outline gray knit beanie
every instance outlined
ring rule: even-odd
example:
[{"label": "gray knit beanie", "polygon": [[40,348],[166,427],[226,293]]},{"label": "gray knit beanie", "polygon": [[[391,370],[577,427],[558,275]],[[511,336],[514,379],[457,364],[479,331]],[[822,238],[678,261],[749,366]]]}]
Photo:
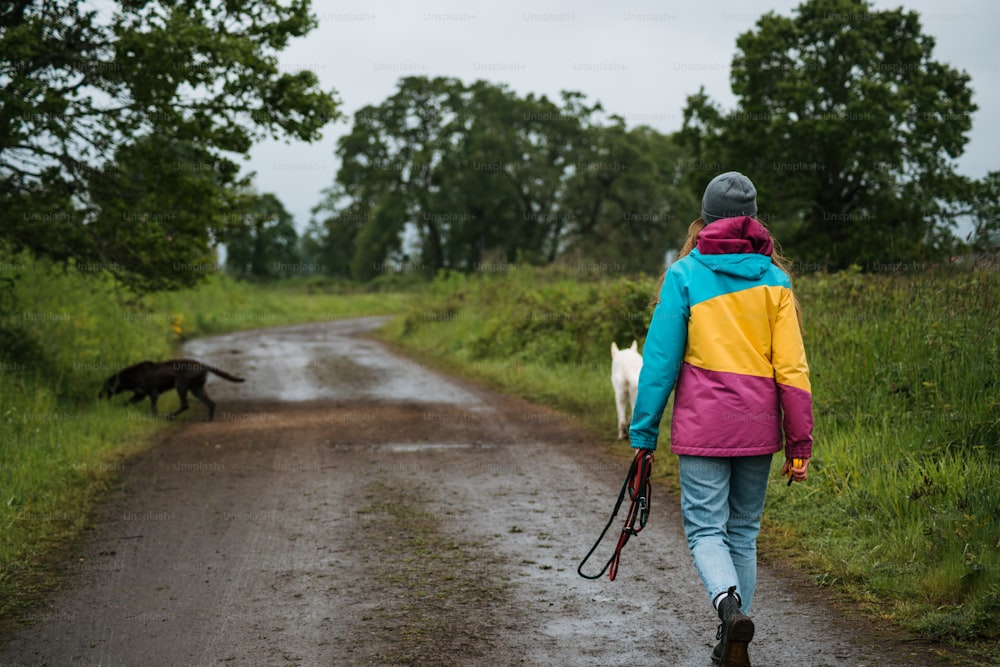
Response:
[{"label": "gray knit beanie", "polygon": [[705,190],[702,203],[702,218],[706,224],[721,219],[746,215],[755,216],[757,212],[756,193],[755,187],[748,177],[736,171],[731,171],[719,175],[712,179]]}]

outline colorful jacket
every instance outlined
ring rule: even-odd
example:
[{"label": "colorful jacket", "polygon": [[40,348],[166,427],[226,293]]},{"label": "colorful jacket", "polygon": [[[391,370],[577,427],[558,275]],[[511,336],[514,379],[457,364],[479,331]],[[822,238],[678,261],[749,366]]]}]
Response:
[{"label": "colorful jacket", "polygon": [[643,363],[630,429],[632,448],[656,449],[662,414],[676,386],[671,424],[671,452],[681,455],[728,457],[772,454],[785,448],[786,459],[811,457],[813,420],[809,371],[788,275],[771,262],[772,242],[767,230],[756,220],[746,216],[715,221],[699,232],[696,248],[668,268],[643,349]]}]

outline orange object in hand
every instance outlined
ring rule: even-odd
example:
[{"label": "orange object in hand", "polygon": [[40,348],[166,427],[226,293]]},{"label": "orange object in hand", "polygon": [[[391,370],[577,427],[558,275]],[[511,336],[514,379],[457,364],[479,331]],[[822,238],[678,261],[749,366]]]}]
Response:
[{"label": "orange object in hand", "polygon": [[789,468],[788,473],[789,478],[787,486],[791,485],[793,481],[792,472],[792,468],[801,468],[804,462],[803,459],[798,458],[794,458],[792,462],[792,466]]}]

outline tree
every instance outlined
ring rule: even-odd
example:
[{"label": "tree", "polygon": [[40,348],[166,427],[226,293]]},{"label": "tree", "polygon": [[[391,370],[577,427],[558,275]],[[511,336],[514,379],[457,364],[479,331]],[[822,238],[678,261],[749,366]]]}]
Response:
[{"label": "tree", "polygon": [[[535,154],[523,120],[517,118],[531,102],[523,102],[506,88],[479,81],[468,87],[456,79],[409,77],[402,79],[397,92],[380,105],[364,107],[356,115],[352,132],[340,140],[337,151],[343,161],[336,182],[317,212],[327,214],[325,224],[331,231],[348,232],[349,237],[328,235],[329,244],[352,245],[351,274],[364,280],[385,266],[408,265],[421,268],[431,275],[441,268],[471,269],[486,252],[498,250],[506,257],[538,250],[545,240],[519,221],[524,212],[538,206],[537,199],[553,199],[537,191],[558,188],[559,176],[551,167],[548,179],[526,174]],[[414,238],[415,257],[403,252],[402,237],[407,232]],[[550,112],[557,112],[555,106],[545,102]]]},{"label": "tree", "polygon": [[[658,268],[670,233],[676,230],[677,179],[673,163],[680,153],[671,140],[645,127],[628,132],[621,119],[606,119],[599,103],[588,103],[580,93],[562,92],[560,104],[531,94],[521,97],[504,86],[478,80],[467,85],[455,79],[412,77],[401,80],[399,90],[384,102],[358,111],[352,131],[337,146],[343,164],[323,203],[313,212],[325,219],[315,222],[311,245],[325,245],[337,271],[365,280],[384,267],[418,267],[430,275],[443,268],[464,271],[516,262],[549,263],[569,251],[579,258],[590,255],[602,263],[627,257],[627,266]],[[631,214],[643,218],[641,225],[628,225]],[[683,192],[685,208],[692,198]]]},{"label": "tree", "polygon": [[971,211],[975,224],[971,239],[975,248],[996,253],[1000,250],[1000,171],[992,171],[980,181],[972,184],[973,192],[970,198],[971,204]]},{"label": "tree", "polygon": [[[88,271],[105,271],[139,291],[183,286],[208,273],[207,268],[215,266],[214,255],[208,248],[212,240],[210,230],[220,230],[226,223],[228,210],[234,204],[226,186],[235,179],[236,167],[216,160],[210,152],[197,144],[161,135],[147,135],[117,147],[114,160],[87,174],[85,183],[92,214],[87,224],[79,225],[75,215],[67,215],[60,220],[39,225],[38,239],[51,251],[60,242],[66,256],[73,258],[78,269]],[[52,240],[43,235],[53,233],[54,223],[59,223],[64,235]],[[105,258],[95,264],[90,257]]]},{"label": "tree", "polygon": [[237,277],[250,280],[270,280],[302,273],[302,264],[298,249],[298,235],[294,226],[292,216],[277,197],[271,193],[260,194],[248,192],[243,195],[237,216],[239,221],[227,231],[225,239],[227,253],[225,263],[227,270]]},{"label": "tree", "polygon": [[614,125],[592,127],[573,174],[567,184],[564,208],[569,222],[564,242],[566,254],[600,266],[606,264],[633,271],[637,269],[655,273],[663,268],[665,253],[680,246],[688,225],[698,215],[699,203],[685,186],[683,179],[688,156],[671,137],[642,126],[628,131],[621,119],[614,119]]},{"label": "tree", "polygon": [[600,111],[600,104],[588,106],[579,93],[562,92],[562,106],[531,94],[522,98],[505,88],[478,80],[464,91],[463,125],[454,138],[455,148],[445,161],[432,215],[447,224],[446,253],[452,268],[469,271],[480,265],[524,261],[541,264],[553,261],[561,250],[569,219],[564,209],[565,184],[575,168],[580,147],[587,142],[585,134],[593,116]]},{"label": "tree", "polygon": [[[368,211],[357,208],[342,209],[339,205],[340,197],[331,189],[324,192],[324,199],[312,209],[312,217],[303,237],[301,246],[304,260],[323,267],[322,272],[328,275],[345,278],[350,277],[351,261],[355,255],[356,241],[361,228],[371,215]],[[326,217],[321,217],[324,211],[332,212]]]},{"label": "tree", "polygon": [[[304,35],[316,25],[307,0],[278,3],[267,0],[205,0],[140,2],[120,0],[99,10],[71,0],[16,0],[0,9],[0,242],[15,251],[26,249],[39,256],[76,264],[117,267],[119,276],[141,290],[191,284],[205,273],[173,269],[208,255],[215,230],[209,204],[228,199],[227,189],[238,185],[238,168],[229,156],[245,154],[256,139],[286,135],[311,142],[338,113],[333,93],[318,90],[316,76],[310,71],[280,72],[276,55],[292,38]],[[120,224],[124,215],[150,218],[180,216],[177,185],[183,184],[185,217],[166,252],[163,230],[152,226]],[[142,172],[138,177],[128,172],[140,162]]]},{"label": "tree", "polygon": [[[922,33],[918,13],[901,9],[874,11],[865,0],[806,0],[791,18],[768,13],[758,20],[756,30],[739,36],[730,79],[738,104],[732,112],[721,111],[702,93],[689,97],[681,138],[704,161],[748,173],[758,186],[760,208],[798,258],[839,267],[849,264],[928,256],[947,243],[953,202],[960,192],[952,161],[963,152],[974,109],[969,76],[933,59],[934,39]],[[690,185],[703,190],[706,178]]]}]

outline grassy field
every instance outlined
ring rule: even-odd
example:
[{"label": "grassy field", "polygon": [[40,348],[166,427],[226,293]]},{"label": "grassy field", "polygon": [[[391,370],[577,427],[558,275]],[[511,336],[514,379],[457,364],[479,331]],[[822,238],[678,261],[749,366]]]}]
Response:
[{"label": "grassy field", "polygon": [[[253,286],[217,277],[197,289],[135,298],[119,291],[109,281],[22,259],[16,287],[0,290],[0,546],[0,618],[16,618],[22,607],[51,585],[52,563],[62,558],[60,548],[85,527],[92,504],[118,478],[125,458],[144,447],[165,423],[146,419],[144,413],[96,399],[102,381],[123,367],[145,359],[168,359],[182,340],[194,336],[244,329],[394,312],[401,308],[401,293],[329,293],[315,282],[273,287]],[[177,407],[175,394],[163,398],[161,410]]]},{"label": "grassy field", "polygon": [[[815,449],[808,482],[788,488],[778,476],[780,457],[776,458],[762,541],[762,556],[796,560],[818,584],[858,600],[879,601],[871,610],[927,637],[991,647],[1000,636],[1000,392],[1000,275],[994,270],[911,271],[888,274],[818,274],[797,278],[795,287],[803,306],[815,406]],[[616,422],[609,376],[611,340],[627,346],[634,337],[643,342],[655,280],[619,277],[595,280],[575,275],[525,270],[501,275],[441,278],[385,332],[389,338],[444,366],[569,412],[613,443]],[[676,486],[676,457],[658,457],[658,472]],[[667,449],[668,429],[663,425],[660,449]]]}]

